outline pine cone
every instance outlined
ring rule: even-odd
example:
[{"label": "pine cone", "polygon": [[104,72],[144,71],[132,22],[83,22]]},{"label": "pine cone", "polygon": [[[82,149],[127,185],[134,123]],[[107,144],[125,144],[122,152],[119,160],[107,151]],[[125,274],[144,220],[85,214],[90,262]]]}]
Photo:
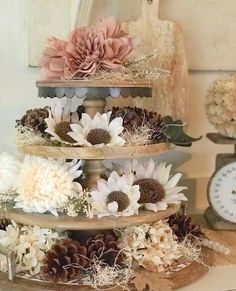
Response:
[{"label": "pine cone", "polygon": [[157,119],[156,120],[152,125],[152,131],[151,140],[155,141],[156,142],[164,142],[166,139],[166,135],[165,137],[164,132],[166,128],[166,124],[163,119],[161,115],[158,115]]},{"label": "pine cone", "polygon": [[11,225],[11,221],[6,219],[7,218],[2,218],[4,219],[0,219],[0,230],[6,230],[6,228],[10,223]]},{"label": "pine cone", "polygon": [[[177,237],[178,237],[179,241],[183,241],[187,235],[192,235],[192,236],[199,237],[203,237],[204,235],[201,230],[200,226],[198,225],[193,224],[192,221],[191,217],[188,216],[183,214],[175,214],[171,216],[170,215],[168,222],[169,225]],[[190,240],[191,238],[191,236],[190,236]]]},{"label": "pine cone", "polygon": [[[88,261],[86,258],[87,254],[87,250],[85,246],[81,245],[78,241],[73,240],[69,238],[65,238],[56,242],[52,247],[46,254],[44,260],[42,269],[42,273],[45,280],[49,281],[58,282],[67,282],[75,279],[79,279],[82,271],[81,268],[86,268]],[[74,264],[70,266],[70,264]]]},{"label": "pine cone", "polygon": [[45,136],[46,135],[45,132],[44,132],[47,127],[45,120],[49,115],[47,108],[37,108],[35,109],[31,109],[26,111],[26,113],[21,119],[16,121],[19,126],[19,124],[21,125],[32,129],[36,132],[40,132],[41,134]]},{"label": "pine cone", "polygon": [[112,120],[117,117],[122,117],[123,119],[123,127],[129,131],[132,131],[135,127],[139,127],[148,123],[152,124],[151,123],[155,122],[156,118],[156,113],[154,112],[149,112],[144,109],[135,107],[136,108],[128,107],[121,108],[117,107],[113,107],[112,110],[111,120]]},{"label": "pine cone", "polygon": [[110,266],[114,266],[115,264],[119,265],[122,263],[123,257],[117,245],[118,245],[117,238],[111,233],[101,233],[89,238],[86,243],[86,245],[88,252],[87,254],[88,258],[92,260],[97,258],[98,259],[104,263],[109,265]]}]

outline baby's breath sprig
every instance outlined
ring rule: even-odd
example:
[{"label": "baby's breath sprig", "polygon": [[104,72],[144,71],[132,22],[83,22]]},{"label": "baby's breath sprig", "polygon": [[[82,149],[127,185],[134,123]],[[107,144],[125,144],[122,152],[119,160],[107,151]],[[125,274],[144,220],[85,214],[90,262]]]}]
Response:
[{"label": "baby's breath sprig", "polygon": [[69,199],[69,201],[59,210],[62,212],[66,213],[68,216],[75,217],[79,215],[85,215],[88,217],[92,217],[92,215],[91,206],[89,201],[90,193],[89,191],[84,189],[75,196]]}]

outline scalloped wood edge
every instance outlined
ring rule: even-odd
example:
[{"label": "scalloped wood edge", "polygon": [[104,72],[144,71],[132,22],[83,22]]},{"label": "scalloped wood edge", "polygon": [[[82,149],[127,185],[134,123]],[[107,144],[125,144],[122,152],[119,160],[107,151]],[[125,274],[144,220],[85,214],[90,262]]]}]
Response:
[{"label": "scalloped wood edge", "polygon": [[175,205],[170,207],[166,210],[157,212],[145,211],[140,212],[140,214],[126,217],[106,217],[99,219],[96,217],[92,218],[82,217],[70,217],[65,215],[63,216],[61,215],[57,217],[52,215],[48,214],[26,213],[19,209],[12,210],[8,210],[6,214],[6,218],[12,220],[18,223],[26,225],[37,225],[41,227],[50,229],[73,230],[100,230],[122,228],[148,223],[154,223],[162,219],[164,219],[170,216],[178,211],[181,205]]},{"label": "scalloped wood edge", "polygon": [[43,157],[59,158],[63,157],[64,158],[72,159],[93,160],[117,159],[120,158],[127,158],[144,157],[155,156],[170,150],[171,146],[167,143],[158,143],[160,144],[155,144],[140,146],[129,146],[119,147],[107,147],[105,146],[101,148],[90,147],[64,147],[32,145],[19,146],[20,151],[26,154]]}]

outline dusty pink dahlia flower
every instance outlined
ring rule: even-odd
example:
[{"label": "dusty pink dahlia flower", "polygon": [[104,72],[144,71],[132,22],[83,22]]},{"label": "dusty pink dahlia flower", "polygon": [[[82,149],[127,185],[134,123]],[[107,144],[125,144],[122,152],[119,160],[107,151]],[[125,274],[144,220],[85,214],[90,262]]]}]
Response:
[{"label": "dusty pink dahlia flower", "polygon": [[67,43],[66,41],[58,39],[54,37],[48,39],[48,42],[43,52],[43,56],[40,62],[41,69],[41,73],[44,79],[60,79],[64,76],[65,72],[65,68],[67,67],[67,59],[66,54],[65,47]]},{"label": "dusty pink dahlia flower", "polygon": [[97,29],[93,27],[86,27],[78,28],[71,32],[67,41],[59,40],[55,38],[50,39],[43,53],[43,57],[41,61],[41,71],[44,79],[59,79],[63,78],[68,79],[78,79],[95,75],[100,70],[116,70],[121,68],[125,59],[129,55],[136,45],[136,42],[133,38],[129,37],[127,33],[122,30],[120,25],[114,17],[109,17],[101,20],[100,27]]}]

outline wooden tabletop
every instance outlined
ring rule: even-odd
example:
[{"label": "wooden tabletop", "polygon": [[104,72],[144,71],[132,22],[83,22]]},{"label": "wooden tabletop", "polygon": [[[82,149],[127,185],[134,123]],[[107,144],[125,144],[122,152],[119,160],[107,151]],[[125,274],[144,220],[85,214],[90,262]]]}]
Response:
[{"label": "wooden tabletop", "polygon": [[219,254],[215,252],[213,252],[213,266],[219,266],[236,264],[236,231],[216,231],[209,229],[209,228],[203,216],[204,215],[195,215],[192,219],[201,225],[203,230],[207,237],[211,240],[219,243],[230,249],[231,251],[230,255],[227,256],[223,254]]}]

